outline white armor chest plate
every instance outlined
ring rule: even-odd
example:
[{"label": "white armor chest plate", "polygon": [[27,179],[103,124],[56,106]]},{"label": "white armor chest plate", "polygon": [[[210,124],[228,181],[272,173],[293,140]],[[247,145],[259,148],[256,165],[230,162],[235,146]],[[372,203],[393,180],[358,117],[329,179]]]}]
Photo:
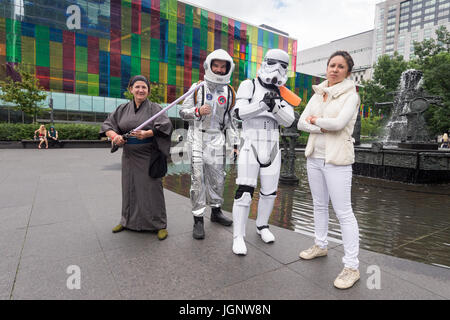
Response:
[{"label": "white armor chest plate", "polygon": [[[278,141],[279,135],[278,123],[272,113],[267,111],[264,111],[251,118],[245,119],[242,124],[243,129],[246,134],[246,137],[252,140],[274,141]],[[250,102],[250,104],[258,103],[262,101],[266,93],[270,91],[259,84],[259,80],[255,79],[255,91],[253,96]]]}]

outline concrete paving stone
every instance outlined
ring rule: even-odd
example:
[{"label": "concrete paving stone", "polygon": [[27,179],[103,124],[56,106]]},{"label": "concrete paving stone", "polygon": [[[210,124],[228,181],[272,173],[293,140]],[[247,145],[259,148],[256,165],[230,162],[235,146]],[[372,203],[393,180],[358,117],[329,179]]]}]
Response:
[{"label": "concrete paving stone", "polygon": [[91,177],[76,177],[75,181],[79,194],[85,198],[92,198],[101,197],[107,195],[115,195],[119,197],[122,195],[121,189],[121,180],[114,176],[107,175],[105,176],[94,176],[93,178],[91,174]]},{"label": "concrete paving stone", "polygon": [[120,222],[122,202],[121,193],[117,195],[115,194],[105,194],[101,196],[95,197],[89,197],[83,196],[82,200],[90,217],[94,220],[99,219],[106,217],[116,217],[117,222]]},{"label": "concrete paving stone", "polygon": [[166,208],[167,214],[167,229],[170,235],[178,235],[184,233],[188,233],[192,234],[193,227],[194,223],[193,217],[189,209],[183,208],[172,209],[172,207],[168,205]]},{"label": "concrete paving stone", "polygon": [[189,299],[206,292],[198,287],[202,276],[207,271],[200,262],[187,262],[190,258],[189,254],[176,246],[172,237],[162,241],[155,240],[151,242],[145,247],[131,247],[114,250],[105,251],[108,263],[119,286],[122,295],[128,299]]},{"label": "concrete paving stone", "polygon": [[156,280],[146,278],[158,274],[163,275],[170,274],[165,279],[174,285],[181,279],[187,283],[178,288],[172,288],[168,293],[172,292],[175,296],[165,296],[165,292],[159,290],[159,296],[149,292],[145,287],[138,291],[146,296],[150,295],[154,298],[163,299],[176,299],[182,292],[187,293],[190,298],[206,294],[227,285],[234,284],[252,277],[259,273],[279,268],[280,264],[257,250],[243,258],[234,255],[224,239],[229,237],[228,231],[214,232],[214,237],[207,241],[207,239],[201,241],[193,239],[190,232],[185,234],[169,237],[166,241],[149,243],[149,248],[126,248],[104,252],[112,265],[113,272],[121,275],[114,276],[121,284],[121,288],[131,288],[136,291],[142,277],[150,287],[158,287],[158,283],[151,283]]},{"label": "concrete paving stone", "polygon": [[45,224],[50,224],[62,222],[75,220],[76,221],[88,221],[89,215],[82,201],[77,200],[73,199],[58,201],[53,200],[37,202],[33,207],[33,210],[31,215],[30,226],[37,226]]},{"label": "concrete paving stone", "polygon": [[[400,280],[403,280],[416,285],[446,298],[450,299],[450,269],[420,263],[413,261],[360,249],[359,259],[368,265],[375,265],[380,267],[382,273],[388,274]],[[343,253],[343,248],[337,248],[336,250]]]},{"label": "concrete paving stone", "polygon": [[120,222],[121,217],[120,216],[120,212],[117,212],[111,211],[108,213],[103,213],[94,217],[93,217],[89,214],[89,219],[93,226],[95,227],[97,231],[104,232],[108,231],[111,233],[113,228],[119,224]]},{"label": "concrete paving stone", "polygon": [[248,248],[249,252],[245,257],[235,255],[232,251],[231,235],[229,231],[219,229],[224,227],[218,227],[213,236],[200,241],[193,239],[191,233],[187,233],[179,236],[174,240],[178,247],[182,249],[190,257],[189,261],[193,260],[201,262],[211,273],[212,277],[204,277],[203,282],[214,288],[221,287],[235,283],[241,282],[258,274],[274,270],[282,266],[279,262],[270,257],[260,250],[254,247]]},{"label": "concrete paving stone", "polygon": [[19,207],[26,206],[30,206],[33,204],[36,191],[37,181],[36,182],[24,183],[15,182],[11,183],[7,182],[0,184],[0,193],[1,195],[0,208]]},{"label": "concrete paving stone", "polygon": [[[117,221],[115,221],[115,224],[108,224],[104,223],[103,225],[97,222],[94,223],[95,231],[96,235],[101,246],[102,250],[113,250],[122,248],[135,247],[147,247],[149,242],[157,241],[157,234],[153,232],[140,232],[128,230],[125,230],[119,233],[112,233],[112,228],[117,225]],[[169,237],[171,236],[169,231]]]},{"label": "concrete paving stone", "polygon": [[0,233],[0,257],[1,259],[5,258],[14,257],[14,258],[20,256],[26,232],[26,228],[19,228],[21,229],[2,230]]},{"label": "concrete paving stone", "polygon": [[[106,194],[96,197],[87,197],[83,196],[83,201],[90,216],[93,222],[99,222],[102,226],[106,221],[106,224],[111,226],[111,229],[120,222],[121,214],[121,208],[122,202],[120,190],[118,195],[112,195]],[[185,232],[192,230],[193,220],[189,205],[189,209],[186,205],[186,201],[181,201],[177,198],[173,198],[173,193],[167,190],[164,190],[166,201],[166,208],[168,223],[168,232],[177,234],[181,232]]]},{"label": "concrete paving stone", "polygon": [[[121,299],[119,290],[112,275],[107,266],[103,253],[99,253],[91,256],[77,257],[62,260],[44,259],[22,260],[12,296],[13,299],[65,299],[70,300],[75,299],[79,300],[92,299]],[[73,286],[75,283],[74,276],[78,274],[74,269],[67,269],[71,266],[78,267],[80,278],[80,289],[69,289],[68,284]]]},{"label": "concrete paving stone", "polygon": [[193,238],[192,233],[192,229],[188,232],[178,235],[173,239],[178,247],[196,259],[206,256],[209,257],[209,253],[219,252],[220,254],[227,255],[229,251],[231,254],[232,235],[225,227],[216,225],[205,219],[204,230],[205,228],[205,239],[199,240]]},{"label": "concrete paving stone", "polygon": [[[256,229],[255,221],[249,219],[246,229],[246,236],[245,240],[275,259],[284,264],[292,263],[298,260],[299,252],[313,245],[314,241],[311,237],[304,235],[285,229],[271,225],[270,228],[275,237],[275,242],[267,244],[263,242],[259,234],[257,234]],[[329,243],[329,249],[339,245],[334,243]]]},{"label": "concrete paving stone", "polygon": [[20,228],[24,228],[27,226],[32,206],[28,205],[29,206],[10,207],[0,208],[0,219],[3,223],[0,223],[0,232],[14,230]]},{"label": "concrete paving stone", "polygon": [[345,290],[341,290],[334,287],[333,282],[343,268],[342,259],[343,253],[335,249],[330,249],[327,257],[322,257],[311,260],[303,260],[287,265],[290,269],[311,280],[322,289],[325,289],[339,299],[362,300],[379,300],[383,299],[392,300],[402,300],[406,299],[413,300],[443,299],[438,294],[431,292],[411,283],[399,279],[387,273],[380,272],[380,289],[369,289],[368,283],[373,284],[373,272],[369,274],[367,273],[369,265],[361,261],[359,269],[361,278],[352,288]]},{"label": "concrete paving stone", "polygon": [[15,257],[3,257],[0,261],[0,301],[2,296],[9,297],[12,289],[19,261],[19,256]]},{"label": "concrete paving stone", "polygon": [[[8,170],[10,169],[5,167],[0,170],[0,185],[6,184],[5,183],[6,179],[8,178],[11,173],[11,170]],[[0,164],[2,164],[5,162],[0,160]]]},{"label": "concrete paving stone", "polygon": [[[57,182],[67,180],[65,181],[70,181],[74,179],[74,175],[66,170],[67,169],[60,168],[62,169],[60,172],[56,171],[52,171],[48,173],[40,175],[40,182],[46,184],[51,184]],[[59,161],[55,161],[55,164],[49,164],[53,169],[61,162]]]},{"label": "concrete paving stone", "polygon": [[194,299],[199,296],[206,294],[208,288],[203,279],[208,272],[200,263],[190,264],[175,264],[162,268],[153,268],[144,275],[139,275],[132,279],[129,278],[128,281],[122,281],[119,277],[118,281],[121,293],[126,299],[173,300],[179,300],[183,299],[190,300]]},{"label": "concrete paving stone", "polygon": [[[94,226],[101,245],[104,250],[116,249],[133,245],[145,245],[145,241],[156,237],[156,233],[141,232],[135,232],[128,230],[115,234],[112,233],[112,228],[116,226],[120,221],[121,217],[121,199],[109,196],[95,199],[89,198],[84,200],[89,213],[91,223]],[[183,208],[178,208],[171,207],[168,203],[167,208],[167,221],[169,237],[186,232],[191,232],[193,223],[193,219],[191,214]]]},{"label": "concrete paving stone", "polygon": [[85,221],[65,221],[65,222],[29,227],[22,257],[29,258],[50,258],[61,259],[76,256],[86,256],[98,253],[101,249],[100,245],[95,233],[95,228]]},{"label": "concrete paving stone", "polygon": [[2,170],[9,171],[11,174],[8,175],[3,182],[6,186],[11,186],[15,184],[21,185],[25,185],[34,183],[38,182],[41,174],[39,170],[35,170],[31,168],[23,168],[19,166],[20,170],[17,170],[18,164],[15,164],[9,168],[2,168]]},{"label": "concrete paving stone", "polygon": [[45,183],[40,181],[36,194],[35,199],[35,204],[40,204],[57,202],[66,201],[76,201],[81,202],[81,193],[75,188],[72,180],[67,180],[56,180],[52,183]]},{"label": "concrete paving stone", "polygon": [[140,235],[148,238],[145,245],[132,245],[116,249],[108,250],[103,250],[108,263],[112,266],[112,270],[115,268],[120,268],[122,263],[128,264],[128,261],[132,261],[136,259],[148,259],[151,267],[158,267],[162,268],[173,262],[173,259],[177,259],[184,260],[188,259],[188,254],[181,249],[177,247],[174,241],[174,237],[165,239],[164,241],[159,241],[154,234],[148,233],[127,232],[126,231],[116,234],[119,235],[125,233]]},{"label": "concrete paving stone", "polygon": [[267,272],[230,286],[225,287],[214,292],[207,296],[200,297],[200,299],[235,300],[302,300],[321,299],[336,300],[335,296],[294,272],[286,267],[282,267],[273,271]]}]

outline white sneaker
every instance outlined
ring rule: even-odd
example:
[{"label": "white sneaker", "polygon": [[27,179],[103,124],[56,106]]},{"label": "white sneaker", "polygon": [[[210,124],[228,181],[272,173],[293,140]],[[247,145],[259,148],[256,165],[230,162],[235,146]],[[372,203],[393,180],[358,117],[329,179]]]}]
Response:
[{"label": "white sneaker", "polygon": [[247,253],[247,249],[243,237],[237,237],[233,239],[233,248],[232,246],[233,253],[235,253],[237,255],[246,255]]},{"label": "white sneaker", "polygon": [[258,226],[257,229],[257,233],[260,235],[262,240],[266,243],[272,243],[275,241],[275,237],[274,236],[270,231],[268,228],[264,228],[261,230],[258,229]]},{"label": "white sneaker", "polygon": [[323,248],[323,249],[316,245],[313,245],[312,247],[301,252],[300,251],[299,257],[306,260],[315,259],[313,258],[325,256],[327,255],[327,248]]},{"label": "white sneaker", "polygon": [[360,275],[359,270],[349,268],[345,267],[343,270],[334,281],[334,285],[336,288],[343,289],[347,289],[351,287],[360,279]]}]

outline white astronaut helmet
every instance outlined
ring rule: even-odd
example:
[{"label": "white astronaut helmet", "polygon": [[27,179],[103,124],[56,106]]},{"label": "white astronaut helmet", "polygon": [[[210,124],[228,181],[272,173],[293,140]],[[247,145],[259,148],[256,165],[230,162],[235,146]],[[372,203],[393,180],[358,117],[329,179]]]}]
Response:
[{"label": "white astronaut helmet", "polygon": [[287,81],[287,71],[289,63],[289,55],[284,51],[280,49],[270,49],[266,54],[259,70],[258,71],[258,77],[266,84],[270,85],[274,85],[278,87],[283,86]]},{"label": "white astronaut helmet", "polygon": [[[235,65],[232,58],[226,51],[222,49],[218,49],[210,53],[206,58],[204,63],[204,67],[205,71],[204,80],[217,84],[221,84],[225,85],[230,83],[231,74],[234,71]],[[226,73],[225,75],[215,74],[212,70],[212,62],[215,60],[221,60],[226,61],[227,65]]]}]

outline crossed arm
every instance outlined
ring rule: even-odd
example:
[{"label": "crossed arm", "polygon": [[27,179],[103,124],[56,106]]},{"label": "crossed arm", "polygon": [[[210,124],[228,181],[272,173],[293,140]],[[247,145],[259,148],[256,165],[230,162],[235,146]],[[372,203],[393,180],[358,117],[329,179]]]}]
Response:
[{"label": "crossed arm", "polygon": [[337,131],[342,130],[353,117],[359,105],[359,95],[351,95],[345,102],[342,108],[337,117],[333,118],[325,118],[312,114],[310,104],[308,104],[301,116],[298,125],[298,129],[304,131],[312,133],[324,133],[332,131]]}]

